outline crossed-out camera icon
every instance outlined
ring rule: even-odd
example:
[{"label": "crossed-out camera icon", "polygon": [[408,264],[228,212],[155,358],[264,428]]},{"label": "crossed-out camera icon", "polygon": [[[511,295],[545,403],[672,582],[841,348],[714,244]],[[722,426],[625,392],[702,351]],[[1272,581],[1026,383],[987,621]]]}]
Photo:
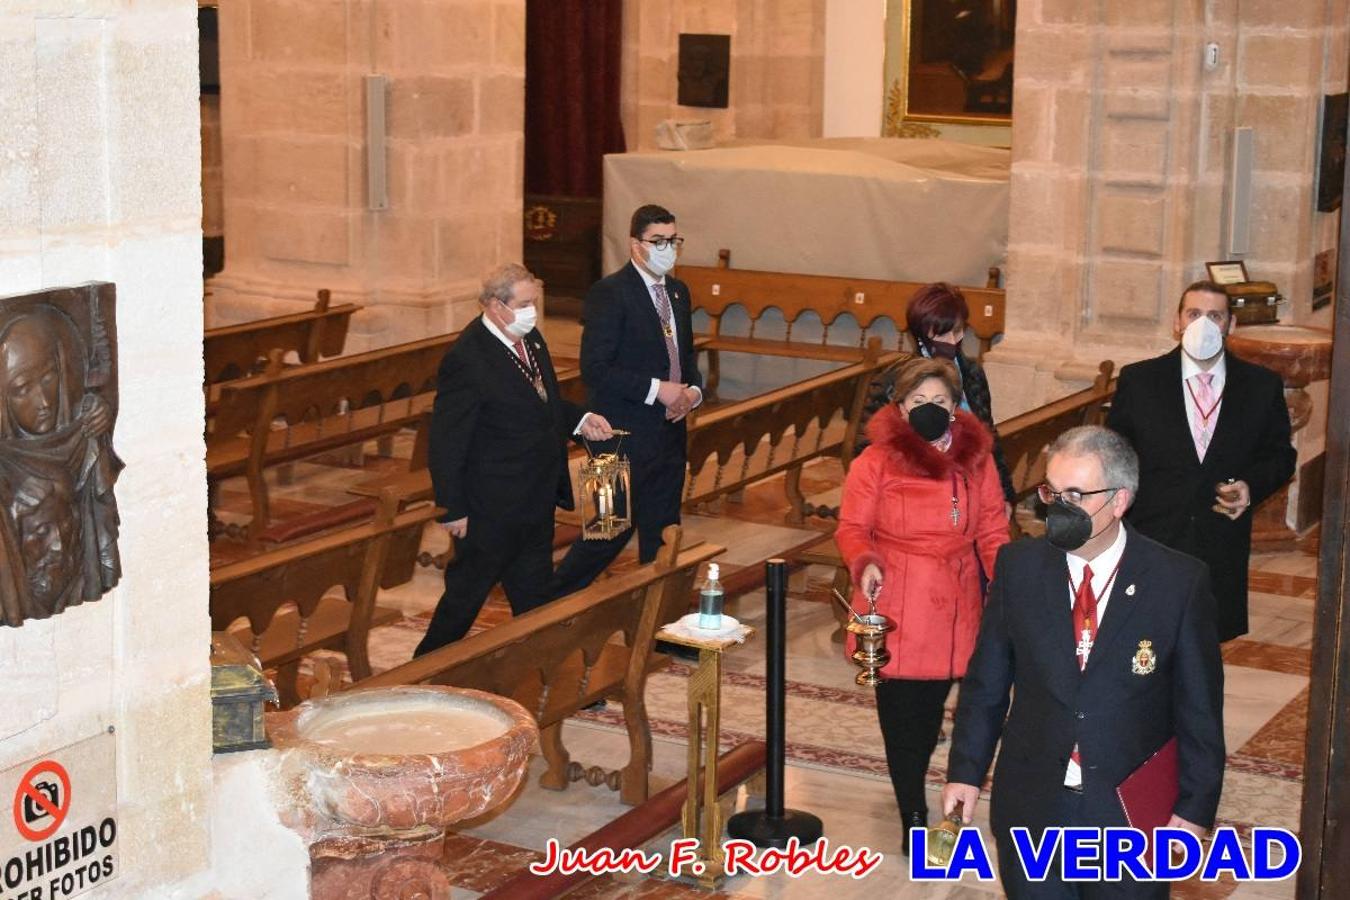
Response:
[{"label": "crossed-out camera icon", "polygon": [[[27,794],[23,799],[23,817],[26,825],[32,825],[50,816],[48,810],[31,795]],[[54,810],[61,807],[60,787],[57,782],[44,779],[32,785],[33,790],[43,796]]]}]

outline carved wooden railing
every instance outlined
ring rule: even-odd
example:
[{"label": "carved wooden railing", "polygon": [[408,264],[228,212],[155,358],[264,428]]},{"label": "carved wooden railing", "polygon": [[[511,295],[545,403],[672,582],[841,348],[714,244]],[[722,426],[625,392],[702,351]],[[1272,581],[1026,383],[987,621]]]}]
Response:
[{"label": "carved wooden railing", "polygon": [[[705,387],[709,397],[715,397],[720,377],[720,351],[741,352],[841,362],[859,361],[880,320],[890,320],[896,330],[895,345],[882,350],[905,351],[906,307],[921,283],[731,269],[730,251],[722,249],[717,267],[679,266],[675,274],[690,286],[692,308],[708,313],[709,340],[702,346],[707,354],[709,373]],[[967,327],[977,336],[981,358],[1005,328],[1006,295],[998,286],[999,270],[991,267],[986,287],[961,287],[969,305],[970,316]],[[856,321],[860,331],[856,346],[829,343],[831,326],[846,313]],[[744,309],[750,321],[748,335],[724,334],[723,317],[733,305]],[[756,333],[763,317],[770,309],[780,311],[787,330],[783,338],[760,337]],[[810,312],[823,324],[819,338],[808,340],[793,336],[796,321]]]},{"label": "carved wooden railing", "polygon": [[1018,502],[1030,497],[1045,478],[1046,448],[1061,433],[1075,426],[1104,423],[1107,405],[1115,393],[1114,362],[1107,360],[1100,363],[1098,374],[1090,387],[1022,414],[998,423],[1000,442],[1007,460]]},{"label": "carved wooden railing", "polygon": [[872,338],[864,349],[862,359],[838,370],[777,389],[763,395],[710,410],[695,417],[688,429],[688,470],[684,499],[686,504],[702,503],[744,489],[749,483],[782,472],[791,507],[790,521],[800,523],[810,510],[799,487],[802,464],[819,457],[838,454],[846,466],[856,440],[857,421],[873,373],[897,359],[900,354],[881,355],[880,339]]},{"label": "carved wooden railing", "polygon": [[[398,619],[400,611],[376,606],[377,591],[406,583],[412,577],[423,528],[441,512],[431,505],[400,512],[405,499],[388,493],[380,498],[377,514],[372,521],[214,569],[211,573],[210,613],[213,630],[234,630],[268,668],[277,668],[277,688],[284,706],[299,700],[297,677],[302,657],[321,648],[344,651],[354,680],[371,675],[367,645],[370,628]],[[333,596],[334,588],[340,588],[344,596]]]},{"label": "carved wooden railing", "polygon": [[[647,798],[652,739],[643,695],[649,669],[667,659],[652,652],[656,629],[687,612],[697,566],[721,553],[724,548],[703,544],[681,550],[679,527],[670,525],[663,534],[664,544],[655,563],[602,580],[583,590],[444,647],[354,685],[353,689],[423,683],[470,687],[510,697],[530,709],[540,724],[542,751],[548,766],[539,784],[560,791],[572,781],[585,779],[615,787],[626,804],[640,803]],[[562,741],[561,725],[570,715],[609,695],[621,698],[629,740],[630,760],[619,772],[592,778],[593,771],[571,761]]]}]

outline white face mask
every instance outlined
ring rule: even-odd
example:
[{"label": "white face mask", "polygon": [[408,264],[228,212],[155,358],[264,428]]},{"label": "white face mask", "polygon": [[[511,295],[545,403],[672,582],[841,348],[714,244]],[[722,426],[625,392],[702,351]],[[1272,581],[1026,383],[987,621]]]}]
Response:
[{"label": "white face mask", "polygon": [[504,331],[510,336],[517,339],[522,338],[536,327],[537,319],[537,312],[535,307],[531,305],[526,307],[512,310],[514,314],[514,320],[504,326]]},{"label": "white face mask", "polygon": [[1222,330],[1208,316],[1203,316],[1191,322],[1184,331],[1182,337],[1182,347],[1189,356],[1198,361],[1203,361],[1213,358],[1223,349],[1224,337]]},{"label": "white face mask", "polygon": [[677,258],[677,249],[672,245],[668,244],[664,249],[658,249],[648,244],[647,267],[651,273],[657,277],[663,277],[673,269]]}]

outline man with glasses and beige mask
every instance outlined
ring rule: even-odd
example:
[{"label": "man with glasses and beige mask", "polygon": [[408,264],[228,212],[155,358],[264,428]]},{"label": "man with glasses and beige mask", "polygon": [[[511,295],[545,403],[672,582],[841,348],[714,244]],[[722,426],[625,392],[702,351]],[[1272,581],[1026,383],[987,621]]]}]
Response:
[{"label": "man with glasses and beige mask", "polygon": [[1275,372],[1225,353],[1224,342],[1234,323],[1223,287],[1203,280],[1187,287],[1179,301],[1174,329],[1181,343],[1168,354],[1123,367],[1106,424],[1129,440],[1140,458],[1140,488],[1128,520],[1139,532],[1208,563],[1217,607],[1219,639],[1225,642],[1248,632],[1248,569],[1251,545],[1252,509],[1280,488],[1293,475],[1296,458],[1281,379]]}]

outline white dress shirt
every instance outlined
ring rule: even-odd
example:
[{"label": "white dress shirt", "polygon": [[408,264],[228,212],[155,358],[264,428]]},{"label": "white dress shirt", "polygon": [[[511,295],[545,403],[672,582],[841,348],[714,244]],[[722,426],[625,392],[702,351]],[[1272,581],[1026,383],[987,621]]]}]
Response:
[{"label": "white dress shirt", "polygon": [[[659,285],[665,286],[665,277],[655,278],[642,267],[634,264],[647,289],[654,307],[660,317],[661,305],[654,291],[654,286]],[[662,379],[652,378],[648,394],[644,401],[646,405],[653,405],[656,401]],[[670,325],[672,337],[678,350],[679,344],[679,337],[673,307],[673,303],[667,290],[667,299],[670,306]],[[689,385],[699,395],[692,407],[698,407],[701,403],[703,398],[701,390],[697,386]]]},{"label": "white dress shirt", "polygon": [[[1191,378],[1206,371],[1183,350],[1181,354],[1181,375],[1182,383],[1180,387],[1191,435],[1194,435],[1201,421],[1201,417],[1187,385]],[[1222,397],[1226,380],[1226,352],[1220,354],[1219,358],[1208,372],[1214,376],[1210,385],[1214,399],[1218,401],[1210,418],[1209,435],[1212,437],[1222,403]]]},{"label": "white dress shirt", "polygon": [[[1093,571],[1092,588],[1097,601],[1096,608],[1096,618],[1098,632],[1115,585],[1113,576],[1121,559],[1126,542],[1127,530],[1122,524],[1114,542],[1094,559],[1088,560],[1071,552],[1066,554],[1070,583],[1068,589],[1071,612],[1076,602],[1075,589],[1081,584],[1085,567],[1090,563]],[[1082,775],[1078,763],[1070,759],[1067,765],[1064,782],[1066,787],[1081,787]],[[1076,648],[1080,635],[1074,634]],[[1083,663],[1084,667],[1090,655],[1090,649]]]}]

